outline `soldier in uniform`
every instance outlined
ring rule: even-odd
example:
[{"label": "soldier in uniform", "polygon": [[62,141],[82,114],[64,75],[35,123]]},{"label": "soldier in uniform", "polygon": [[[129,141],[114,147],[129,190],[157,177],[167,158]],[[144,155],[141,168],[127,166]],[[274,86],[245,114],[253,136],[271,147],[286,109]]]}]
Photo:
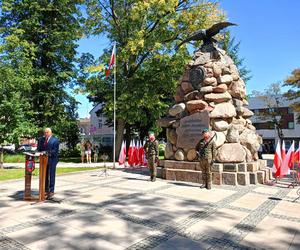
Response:
[{"label": "soldier in uniform", "polygon": [[216,148],[216,147],[210,132],[209,129],[205,129],[202,131],[203,139],[200,140],[196,146],[196,149],[199,154],[199,162],[202,169],[202,174],[203,184],[201,188],[211,189],[212,178],[211,173],[211,167],[215,158]]},{"label": "soldier in uniform", "polygon": [[156,180],[157,170],[158,152],[159,154],[158,147],[158,141],[155,139],[154,132],[149,131],[151,132],[148,133],[149,137],[144,146],[144,147],[146,158],[148,162],[148,166],[150,170],[151,177],[150,180],[154,182]]}]

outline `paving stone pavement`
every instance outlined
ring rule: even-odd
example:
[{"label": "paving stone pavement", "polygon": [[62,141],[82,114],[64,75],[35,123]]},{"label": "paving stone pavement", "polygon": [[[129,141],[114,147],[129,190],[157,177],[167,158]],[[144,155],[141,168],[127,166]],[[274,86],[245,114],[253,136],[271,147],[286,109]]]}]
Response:
[{"label": "paving stone pavement", "polygon": [[[300,249],[300,203],[296,189],[290,189],[283,187],[261,185],[239,186],[213,186],[212,190],[200,189],[198,185],[193,183],[173,182],[159,179],[154,183],[149,181],[147,169],[135,170],[118,170],[109,170],[109,176],[99,176],[99,171],[88,171],[60,176],[57,177],[55,198],[60,202],[47,201],[42,203],[26,202],[22,200],[24,180],[19,180],[0,182],[0,249],[153,249],[157,250],[168,249]],[[38,185],[37,178],[34,178],[32,185],[36,194]]]}]

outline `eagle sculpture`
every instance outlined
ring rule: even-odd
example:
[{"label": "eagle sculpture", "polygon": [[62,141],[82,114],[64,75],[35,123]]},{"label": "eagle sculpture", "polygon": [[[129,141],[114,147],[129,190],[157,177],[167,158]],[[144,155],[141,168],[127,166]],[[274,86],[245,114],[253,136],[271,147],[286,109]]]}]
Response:
[{"label": "eagle sculpture", "polygon": [[203,43],[204,45],[216,42],[216,40],[212,37],[221,32],[219,31],[229,26],[236,26],[236,24],[228,22],[221,22],[216,24],[215,24],[208,29],[202,29],[195,32],[190,36],[181,42],[176,48],[176,50],[181,46],[186,43],[192,41],[198,41],[203,40]]}]

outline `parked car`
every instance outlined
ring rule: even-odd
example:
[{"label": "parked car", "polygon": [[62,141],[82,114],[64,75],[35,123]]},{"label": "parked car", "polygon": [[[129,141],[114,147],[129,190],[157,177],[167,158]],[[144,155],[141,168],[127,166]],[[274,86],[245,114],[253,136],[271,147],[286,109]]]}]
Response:
[{"label": "parked car", "polygon": [[18,149],[18,151],[22,152],[27,151],[31,151],[32,149],[32,148],[30,144],[25,144],[21,145]]},{"label": "parked car", "polygon": [[4,152],[13,153],[15,152],[15,144],[8,144],[6,145],[0,146],[3,150]]},{"label": "parked car", "polygon": [[37,149],[37,144],[31,144],[31,149],[32,151],[36,151]]}]

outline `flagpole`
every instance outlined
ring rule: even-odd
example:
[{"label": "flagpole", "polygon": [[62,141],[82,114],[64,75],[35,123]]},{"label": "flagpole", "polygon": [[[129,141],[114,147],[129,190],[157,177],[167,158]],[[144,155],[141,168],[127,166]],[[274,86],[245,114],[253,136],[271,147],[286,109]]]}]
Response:
[{"label": "flagpole", "polygon": [[116,150],[116,71],[117,59],[116,42],[114,43],[115,51],[115,59],[114,76],[114,95],[113,108],[114,112],[113,116],[114,122],[114,127],[113,148],[113,167],[115,170],[115,166]]}]

